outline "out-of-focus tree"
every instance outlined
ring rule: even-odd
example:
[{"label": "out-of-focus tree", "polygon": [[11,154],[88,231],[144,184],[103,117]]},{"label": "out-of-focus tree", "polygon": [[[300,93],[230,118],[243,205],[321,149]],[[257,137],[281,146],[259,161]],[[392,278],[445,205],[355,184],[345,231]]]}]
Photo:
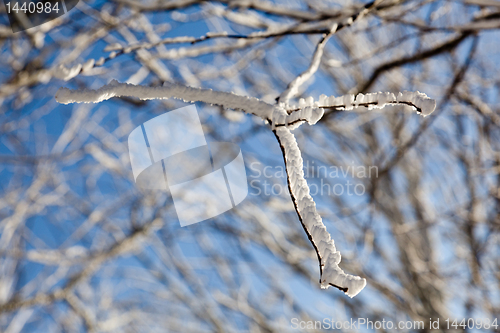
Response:
[{"label": "out-of-focus tree", "polygon": [[[500,5],[496,0],[339,2],[335,1],[148,1],[117,0],[82,2],[68,14],[40,26],[13,34],[2,6],[0,96],[0,329],[6,332],[173,332],[294,331],[299,321],[348,321],[360,318],[406,325],[401,331],[431,331],[429,320],[440,320],[440,330],[446,331],[446,319],[472,318],[489,331],[500,331],[490,323],[500,316],[500,49]],[[185,104],[174,100],[148,101],[120,97],[98,104],[57,105],[54,96],[58,88],[98,88],[111,80],[153,86],[169,82],[256,97],[272,104],[298,75],[311,67],[314,51],[327,33],[331,34],[314,75],[299,87],[298,98],[386,91],[421,90],[438,101],[435,113],[423,119],[403,106],[388,106],[383,110],[330,111],[314,126],[305,125],[294,131],[304,156],[306,178],[323,220],[343,255],[342,269],[367,278],[367,287],[352,300],[335,289],[319,289],[317,257],[300,224],[289,195],[280,148],[268,125],[238,111],[197,103],[208,141],[233,141],[241,147],[247,167],[249,194],[245,201],[232,210],[211,220],[181,228],[169,193],[139,191],[134,184],[127,147],[127,135],[142,122]],[[365,331],[359,326],[344,330]]]}]

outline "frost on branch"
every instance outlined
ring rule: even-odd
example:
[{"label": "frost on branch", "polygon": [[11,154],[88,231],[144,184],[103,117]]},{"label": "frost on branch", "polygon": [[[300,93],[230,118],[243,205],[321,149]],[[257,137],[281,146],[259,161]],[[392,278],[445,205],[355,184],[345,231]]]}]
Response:
[{"label": "frost on branch", "polygon": [[60,88],[57,92],[55,97],[57,101],[62,104],[77,103],[97,103],[115,97],[135,97],[144,100],[173,98],[182,100],[186,102],[202,102],[222,106],[226,108],[242,110],[255,115],[265,120],[270,119],[272,115],[273,106],[256,98],[241,96],[232,93],[220,92],[214,91],[210,89],[203,89],[168,83],[158,87],[152,87],[121,83],[113,79],[110,83],[96,90],[72,90],[65,88]]},{"label": "frost on branch", "polygon": [[356,95],[350,94],[338,97],[321,95],[318,103],[318,107],[327,108],[334,108],[346,110],[351,110],[357,107],[365,107],[369,109],[381,109],[388,105],[394,105],[403,104],[413,107],[417,112],[425,117],[432,113],[435,109],[436,105],[436,101],[428,97],[425,93],[404,91],[397,94],[386,92],[380,92],[364,94],[360,93]]},{"label": "frost on branch", "polygon": [[340,252],[336,250],[334,242],[323,223],[321,216],[317,213],[315,203],[309,192],[309,188],[304,177],[303,166],[303,160],[298,146],[294,136],[287,127],[280,127],[274,130],[276,136],[280,144],[284,156],[288,180],[289,190],[296,210],[302,225],[309,239],[316,251],[320,266],[320,284],[323,289],[333,286],[345,292],[348,296],[353,297],[359,293],[366,285],[366,280],[357,276],[346,274],[339,266],[341,259]]},{"label": "frost on branch", "polygon": [[[360,107],[365,107],[370,110],[375,109],[381,109],[388,105],[407,105],[412,107],[418,113],[425,117],[431,114],[436,109],[436,101],[428,97],[425,93],[404,91],[397,94],[386,92],[380,92],[364,94],[359,93],[358,95],[348,94],[339,97],[331,96],[321,95],[318,101],[314,101],[312,97],[306,99],[300,98],[298,105],[291,105],[281,104],[282,107],[288,110],[288,124],[299,119],[306,121],[311,124],[317,122],[322,115],[318,119],[308,116],[307,108],[318,109],[327,109],[350,110]],[[316,111],[316,115],[320,115],[320,111]]]},{"label": "frost on branch", "polygon": [[418,113],[425,117],[432,113],[436,106],[436,101],[429,98],[426,94],[418,92],[404,92],[396,94],[387,92],[381,92],[365,94],[348,94],[340,97],[321,95],[318,101],[314,101],[312,97],[300,99],[298,105],[289,105],[281,102],[277,108],[288,112],[273,112],[272,121],[273,128],[284,126],[292,130],[295,129],[305,122],[311,125],[316,124],[322,117],[326,109],[349,110],[360,107],[364,107],[369,110],[376,109],[381,109],[388,105],[404,105],[411,106]]},{"label": "frost on branch", "polygon": [[280,103],[273,105],[264,102],[259,99],[206,89],[195,88],[174,84],[165,84],[161,87],[151,87],[120,83],[115,80],[97,90],[70,90],[66,88],[60,88],[56,94],[56,100],[60,103],[97,103],[115,97],[125,96],[138,98],[143,100],[175,98],[188,102],[201,102],[218,105],[226,108],[240,110],[253,114],[271,123],[273,131],[281,147],[285,163],[290,194],[300,221],[309,239],[316,251],[320,267],[320,284],[323,289],[333,286],[345,292],[348,296],[353,297],[359,293],[366,285],[366,280],[360,277],[347,274],[339,267],[341,256],[316,209],[315,203],[309,192],[309,187],[304,177],[303,166],[303,160],[295,138],[291,131],[306,122],[313,125],[319,121],[326,110],[334,109],[339,110],[352,110],[359,107],[364,107],[370,109],[380,109],[387,105],[408,105],[424,116],[431,114],[436,106],[436,102],[420,92],[404,92],[396,94],[390,93],[349,94],[339,97],[321,95],[317,102],[311,97],[305,99],[301,98],[296,106],[292,106],[287,103]]}]

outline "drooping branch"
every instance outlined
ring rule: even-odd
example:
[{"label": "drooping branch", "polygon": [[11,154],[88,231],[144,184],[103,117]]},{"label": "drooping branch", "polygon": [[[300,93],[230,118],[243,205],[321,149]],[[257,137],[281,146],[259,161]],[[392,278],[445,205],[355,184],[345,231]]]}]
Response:
[{"label": "drooping branch", "polygon": [[348,296],[353,297],[359,293],[366,285],[366,280],[357,276],[347,274],[338,266],[341,260],[340,252],[336,250],[334,242],[322,221],[321,217],[317,212],[315,203],[309,192],[309,187],[304,177],[302,156],[294,135],[285,127],[281,127],[273,130],[282,150],[286,168],[288,187],[294,206],[302,226],[315,250],[318,258],[320,269],[320,284],[323,289],[333,286],[345,292]]}]

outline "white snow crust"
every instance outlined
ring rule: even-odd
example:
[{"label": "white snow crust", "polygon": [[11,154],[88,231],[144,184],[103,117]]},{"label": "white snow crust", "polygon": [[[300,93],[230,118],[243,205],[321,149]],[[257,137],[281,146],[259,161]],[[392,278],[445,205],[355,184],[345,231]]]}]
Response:
[{"label": "white snow crust", "polygon": [[274,130],[284,152],[286,164],[286,169],[292,197],[295,206],[305,230],[318,255],[320,262],[320,267],[321,275],[320,280],[321,288],[326,289],[332,286],[342,290],[351,298],[358,294],[366,286],[366,280],[360,277],[347,274],[338,266],[341,260],[340,252],[336,250],[334,242],[322,221],[321,217],[317,212],[315,203],[310,194],[309,187],[304,177],[303,162],[300,151],[294,136],[287,127],[280,127]]},{"label": "white snow crust", "polygon": [[76,103],[97,103],[115,97],[125,96],[138,98],[143,100],[175,98],[188,102],[201,102],[218,105],[222,106],[226,108],[241,110],[258,116],[263,119],[270,119],[274,106],[252,97],[241,96],[232,93],[220,92],[214,91],[210,89],[203,89],[168,83],[158,87],[152,87],[136,85],[125,83],[120,83],[113,79],[110,83],[96,90],[72,90],[65,88],[60,88],[57,92],[55,97],[58,102],[63,104]]}]

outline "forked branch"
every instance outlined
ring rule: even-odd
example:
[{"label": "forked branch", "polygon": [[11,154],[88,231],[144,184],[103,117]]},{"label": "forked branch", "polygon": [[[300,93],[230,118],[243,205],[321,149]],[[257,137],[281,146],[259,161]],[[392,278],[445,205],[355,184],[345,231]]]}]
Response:
[{"label": "forked branch", "polygon": [[437,103],[421,92],[383,93],[348,95],[337,97],[328,97],[322,94],[319,101],[301,99],[298,106],[293,106],[283,103],[272,105],[258,99],[229,93],[190,87],[174,84],[166,84],[161,87],[140,86],[120,83],[114,80],[110,83],[96,90],[70,90],[62,87],[56,94],[56,100],[60,103],[97,103],[115,97],[134,97],[144,100],[174,98],[190,102],[199,101],[232,109],[238,109],[257,116],[269,122],[281,148],[286,168],[289,191],[296,211],[303,228],[315,250],[318,258],[320,270],[320,286],[325,289],[332,286],[344,291],[348,296],[353,297],[361,291],[366,284],[366,280],[360,277],[347,274],[339,267],[341,256],[316,209],[315,203],[309,192],[309,187],[304,177],[303,160],[295,137],[291,131],[306,122],[312,125],[321,119],[325,109],[351,110],[360,107],[371,109],[376,108],[382,108],[388,104],[401,104],[411,106],[419,113],[425,116],[431,114]]}]

